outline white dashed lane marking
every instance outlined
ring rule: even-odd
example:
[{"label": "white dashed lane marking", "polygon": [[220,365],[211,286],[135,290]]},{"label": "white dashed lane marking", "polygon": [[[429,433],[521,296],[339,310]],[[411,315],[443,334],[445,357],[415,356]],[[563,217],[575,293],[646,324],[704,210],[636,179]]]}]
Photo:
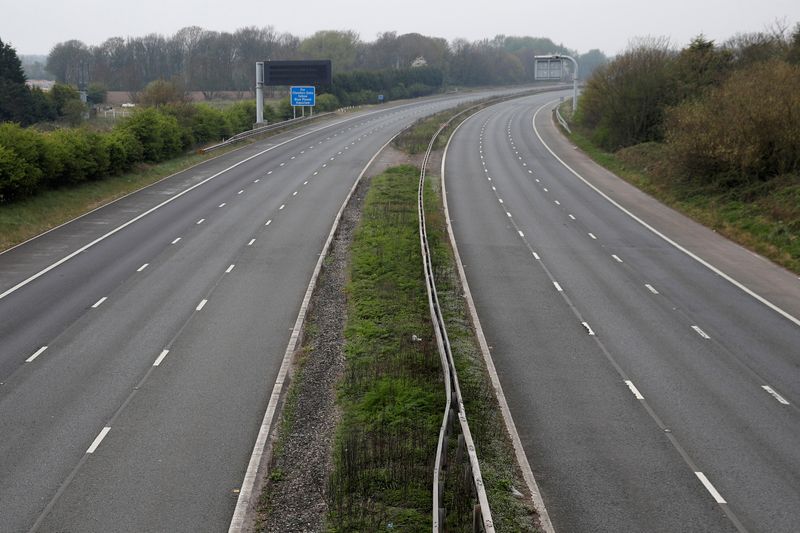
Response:
[{"label": "white dashed lane marking", "polygon": [[164,349],[156,359],[153,364],[154,367],[158,367],[170,351],[168,349]]},{"label": "white dashed lane marking", "polygon": [[206,304],[208,300],[206,299],[204,299],[197,305],[196,310],[199,311],[203,309],[203,308]]},{"label": "white dashed lane marking", "polygon": [[638,390],[635,386],[632,381],[628,380],[625,380],[625,382],[628,387],[634,395],[638,400],[644,400],[643,396]]},{"label": "white dashed lane marking", "polygon": [[780,403],[784,405],[790,405],[790,403],[781,395],[771,387],[768,385],[762,385],[762,389],[764,390],[776,399]]},{"label": "white dashed lane marking", "polygon": [[701,482],[718,504],[723,504],[727,503],[725,500],[702,472],[695,472],[696,475]]},{"label": "white dashed lane marking", "polygon": [[48,348],[48,346],[43,346],[40,348],[25,360],[26,364],[32,362]]},{"label": "white dashed lane marking", "polygon": [[692,329],[699,335],[703,338],[706,339],[710,339],[711,337],[706,333],[698,326],[696,325],[691,325]]},{"label": "white dashed lane marking", "polygon": [[93,308],[97,308],[104,303],[107,299],[107,297],[101,297],[96,303],[91,306]]},{"label": "white dashed lane marking", "polygon": [[111,429],[111,427],[105,426],[100,432],[85,453],[90,454],[94,453],[106,436]]}]

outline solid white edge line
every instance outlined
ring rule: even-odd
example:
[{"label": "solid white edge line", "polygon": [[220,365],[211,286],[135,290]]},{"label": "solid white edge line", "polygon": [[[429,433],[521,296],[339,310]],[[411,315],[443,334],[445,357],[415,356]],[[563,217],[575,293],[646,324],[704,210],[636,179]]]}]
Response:
[{"label": "solid white edge line", "polygon": [[629,380],[625,380],[626,384],[637,400],[644,400],[643,396],[636,387],[633,383],[633,382]]},{"label": "solid white edge line", "polygon": [[536,118],[540,111],[549,105],[558,102],[554,100],[541,106],[534,114],[532,121],[533,130],[542,144],[550,154],[570,172],[610,203],[647,229],[674,247],[724,279],[793,323],[800,326],[800,320],[750,289],[727,274],[668,237],[640,218],[614,200],[588,181],[559,157],[542,138],[535,123]]},{"label": "solid white edge line", "polygon": [[770,386],[768,385],[762,385],[762,389],[769,393],[772,396],[780,403],[784,405],[790,405],[790,402],[788,401],[781,395]]},{"label": "solid white edge line", "polygon": [[204,299],[197,305],[196,310],[198,311],[202,310],[208,301],[207,299]]},{"label": "solid white edge line", "polygon": [[48,346],[43,346],[40,348],[25,360],[26,364],[32,362],[48,348]]},{"label": "solid white edge line", "polygon": [[698,478],[707,490],[712,496],[718,504],[727,504],[726,500],[725,500],[702,472],[697,471],[695,473]]},{"label": "solid white edge line", "polygon": [[101,297],[96,303],[91,306],[93,308],[97,308],[104,303],[107,299],[107,297]]},{"label": "solid white edge line", "polygon": [[90,454],[94,453],[106,436],[111,429],[111,427],[105,426],[100,432],[91,444],[89,448],[87,449],[86,454]]},{"label": "solid white edge line", "polygon": [[312,295],[324,261],[332,243],[342,215],[353,193],[370,166],[383,150],[397,137],[398,133],[389,140],[373,155],[357,178],[335,217],[331,230],[320,254],[296,319],[270,398],[266,411],[259,430],[242,484],[229,528],[229,533],[242,533],[247,531],[247,519],[258,503],[260,494],[256,494],[259,484],[259,472],[266,467],[266,458],[271,451],[267,449],[268,439],[272,429],[274,418],[283,395],[284,385],[288,384],[293,355],[299,342]]},{"label": "solid white edge line", "polygon": [[[479,113],[475,113],[463,121],[453,131],[443,152],[440,176],[442,186],[441,189],[447,229],[465,299],[467,303],[486,367],[489,375],[500,407],[507,431],[512,441],[516,457],[539,518],[541,529],[546,533],[556,533],[554,529],[524,449],[500,382],[477,312],[458,249],[450,217],[446,189],[446,160],[451,141],[461,126],[469,121]],[[533,256],[538,260],[538,256],[534,251]]]},{"label": "solid white edge line", "polygon": [[[351,121],[356,120],[360,117],[350,117],[306,132],[269,147],[241,160],[180,192],[90,242],[8,289],[0,294],[0,299],[2,299],[83,252],[182,196],[233,169],[282,146],[323,130]],[[212,158],[198,164],[166,177],[152,184],[136,190],[117,199],[31,238],[0,253],[1,255],[88,215],[115,203],[120,200],[210,161],[217,158]],[[383,110],[378,110],[361,115],[361,117],[384,112]],[[419,103],[410,103],[399,106],[392,109],[417,105]],[[177,242],[180,238],[173,242],[173,245]]]},{"label": "solid white edge line", "polygon": [[692,329],[699,335],[705,339],[710,339],[711,337],[698,326],[696,325],[691,325]]},{"label": "solid white edge line", "polygon": [[170,351],[168,349],[164,349],[156,359],[153,364],[154,367],[158,367]]}]

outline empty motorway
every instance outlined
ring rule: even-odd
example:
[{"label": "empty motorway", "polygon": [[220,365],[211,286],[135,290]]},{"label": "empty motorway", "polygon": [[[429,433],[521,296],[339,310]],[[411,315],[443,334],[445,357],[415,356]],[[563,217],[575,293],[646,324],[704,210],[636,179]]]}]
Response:
[{"label": "empty motorway", "polygon": [[552,95],[536,95],[492,106],[471,117],[457,131],[446,154],[444,177],[453,231],[480,320],[517,429],[556,531],[582,532],[733,531],[794,532],[800,522],[800,321],[800,286],[797,277],[770,265],[639,193],[579,155],[551,123]]},{"label": "empty motorway", "polygon": [[488,93],[447,96],[324,120],[242,148],[159,182],[0,255],[0,529],[4,531],[222,531],[228,527],[255,440],[306,289],[335,216],[360,172],[382,145],[415,119]]}]

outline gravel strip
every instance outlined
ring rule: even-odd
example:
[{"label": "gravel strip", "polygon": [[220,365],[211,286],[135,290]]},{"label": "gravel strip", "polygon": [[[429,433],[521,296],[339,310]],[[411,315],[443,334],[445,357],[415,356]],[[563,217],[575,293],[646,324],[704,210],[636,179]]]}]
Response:
[{"label": "gravel strip", "polygon": [[303,346],[298,355],[299,367],[289,393],[277,445],[262,498],[262,505],[259,511],[258,531],[273,532],[314,532],[323,530],[328,509],[327,500],[327,486],[332,467],[331,458],[332,441],[339,415],[335,402],[336,397],[335,388],[344,368],[343,341],[343,330],[346,319],[347,304],[344,290],[348,268],[349,252],[354,230],[360,218],[364,198],[370,181],[362,178],[343,214],[312,298]]}]

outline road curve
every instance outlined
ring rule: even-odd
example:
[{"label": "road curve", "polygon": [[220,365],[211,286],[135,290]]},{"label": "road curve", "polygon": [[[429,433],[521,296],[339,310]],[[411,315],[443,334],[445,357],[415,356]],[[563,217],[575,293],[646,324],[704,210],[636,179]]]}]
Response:
[{"label": "road curve", "polygon": [[315,124],[262,141],[177,174],[0,255],[0,531],[214,531],[227,529],[247,464],[297,312],[331,224],[353,182],[377,149],[399,130],[423,115],[490,94],[486,92],[441,97],[347,116]]},{"label": "road curve", "polygon": [[[475,304],[514,420],[556,531],[796,531],[800,518],[800,429],[797,406],[800,401],[800,328],[797,324],[796,278],[694,224],[622,183],[580,155],[553,129],[549,107],[535,114],[553,95],[538,95],[492,106],[469,119],[457,132],[448,151],[445,180],[452,225]],[[601,195],[557,160],[544,144],[608,197]],[[742,288],[761,296],[771,307]]]}]

